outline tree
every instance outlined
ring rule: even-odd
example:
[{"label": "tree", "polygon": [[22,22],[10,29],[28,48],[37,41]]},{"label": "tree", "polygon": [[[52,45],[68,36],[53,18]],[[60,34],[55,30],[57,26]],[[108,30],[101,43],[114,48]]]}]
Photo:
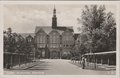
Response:
[{"label": "tree", "polygon": [[111,12],[107,13],[105,11],[106,9],[104,5],[99,5],[101,6],[94,5],[88,6],[86,5],[84,10],[82,12],[81,21],[80,21],[82,24],[82,33],[80,34],[83,34],[87,36],[87,40],[86,41],[81,43],[82,44],[79,44],[83,46],[83,44],[85,48],[86,46],[86,49],[90,50],[88,51],[93,53],[95,52],[106,51],[115,50],[114,47],[115,49],[116,37],[116,33],[115,20],[112,13]]},{"label": "tree", "polygon": [[13,35],[12,30],[11,28],[8,28],[7,31],[4,31],[4,50],[10,52],[14,52],[15,46],[15,40]]},{"label": "tree", "polygon": [[4,42],[4,52],[7,52],[8,50],[8,36],[6,31],[4,31],[3,34],[4,38],[3,36]]},{"label": "tree", "polygon": [[108,50],[111,51],[115,51],[116,49],[116,25],[115,20],[113,16],[113,13],[109,12],[108,14],[107,12],[106,18],[102,25],[104,27],[102,29],[104,34],[106,38],[106,45],[108,46]]}]

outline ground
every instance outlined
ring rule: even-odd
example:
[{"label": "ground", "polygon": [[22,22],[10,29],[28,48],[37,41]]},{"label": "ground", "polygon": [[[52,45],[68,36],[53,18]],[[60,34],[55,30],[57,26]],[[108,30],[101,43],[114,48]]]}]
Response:
[{"label": "ground", "polygon": [[13,67],[13,69],[9,70],[5,69],[4,72],[4,74],[18,74],[27,75],[25,74],[32,75],[39,75],[37,74],[42,75],[115,75],[115,70],[110,71],[102,70],[95,70],[87,69],[83,69],[79,66],[75,64],[69,60],[57,59],[43,59],[41,60],[37,60],[37,62],[27,64],[22,66],[22,64],[19,68],[19,66]]}]

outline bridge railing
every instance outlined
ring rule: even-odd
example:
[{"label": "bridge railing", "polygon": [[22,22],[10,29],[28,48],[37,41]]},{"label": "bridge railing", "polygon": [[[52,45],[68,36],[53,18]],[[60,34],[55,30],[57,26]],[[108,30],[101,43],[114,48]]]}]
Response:
[{"label": "bridge railing", "polygon": [[103,52],[91,53],[87,53],[83,55],[86,57],[87,61],[88,62],[100,64],[114,65],[116,65],[116,51],[111,51],[107,52]]}]

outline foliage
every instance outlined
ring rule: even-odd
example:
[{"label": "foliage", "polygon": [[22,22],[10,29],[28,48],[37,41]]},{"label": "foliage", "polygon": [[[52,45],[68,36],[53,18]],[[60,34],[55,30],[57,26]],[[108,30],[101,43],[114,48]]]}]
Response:
[{"label": "foliage", "polygon": [[[112,51],[116,50],[116,25],[113,13],[109,12],[110,13],[106,13],[106,9],[104,5],[99,5],[101,6],[94,5],[88,6],[86,5],[84,10],[82,12],[81,20],[78,21],[82,23],[82,31],[81,35],[84,35],[88,38],[86,40],[82,38],[78,39],[82,42],[79,45],[81,53],[82,52],[84,51],[84,53],[87,52],[95,52],[108,51]],[[82,41],[83,40],[84,40],[86,41]],[[82,37],[84,36],[80,36]]]},{"label": "foliage", "polygon": [[[33,46],[30,46],[34,44],[32,42],[28,42],[28,38],[26,38],[28,37],[24,38],[20,35],[16,33],[12,33],[12,29],[10,28],[9,27],[7,31],[4,31],[4,52],[8,51],[6,52],[13,52],[11,53],[16,52],[21,53],[25,53],[29,54],[30,51],[31,53],[32,48],[31,47]],[[32,40],[30,41],[33,41],[33,37]],[[31,35],[31,37],[32,37],[32,36]]]}]

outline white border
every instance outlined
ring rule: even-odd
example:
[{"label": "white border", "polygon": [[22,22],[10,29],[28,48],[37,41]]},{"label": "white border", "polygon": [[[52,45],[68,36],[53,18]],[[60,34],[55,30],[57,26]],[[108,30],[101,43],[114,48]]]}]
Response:
[{"label": "white border", "polygon": [[[40,77],[41,78],[57,78],[55,77],[60,78],[119,78],[119,72],[120,74],[119,69],[119,61],[120,63],[119,58],[120,60],[119,55],[120,50],[119,52],[120,45],[119,47],[120,41],[119,43],[120,38],[118,37],[120,37],[119,30],[120,32],[119,27],[120,23],[119,25],[120,19],[119,20],[120,14],[120,8],[119,4],[120,2],[118,1],[1,1],[0,8],[1,12],[0,10],[0,18],[1,16],[0,21],[0,27],[1,25],[0,32],[0,42],[1,40],[0,45],[0,54],[1,52],[0,56],[0,60],[1,64],[0,62],[0,67],[2,70],[1,69],[0,72],[0,78],[2,77],[4,78],[8,77],[6,78],[24,78],[22,77],[27,78],[34,78],[32,77],[36,78]],[[70,4],[82,4],[80,5],[87,4],[98,4],[113,5],[117,5],[117,16],[116,20],[117,26],[116,24],[117,28],[117,49],[116,53],[117,51],[117,63],[116,67],[117,67],[116,71],[116,75],[3,75],[3,69],[2,69],[3,65],[3,60],[2,62],[3,58],[3,53],[2,55],[3,51],[3,33],[2,35],[3,31],[3,21],[4,23],[3,18],[3,5],[6,4],[50,4],[52,5],[57,4],[55,5],[60,4],[67,4],[65,5]]]}]

